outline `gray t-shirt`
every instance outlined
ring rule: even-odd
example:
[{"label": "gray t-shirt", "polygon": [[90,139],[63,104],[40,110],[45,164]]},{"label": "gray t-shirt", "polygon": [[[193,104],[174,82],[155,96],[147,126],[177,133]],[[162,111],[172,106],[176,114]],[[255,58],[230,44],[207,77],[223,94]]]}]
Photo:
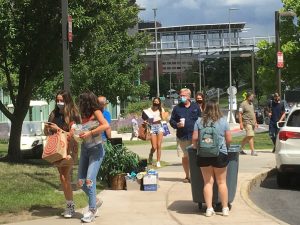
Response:
[{"label": "gray t-shirt", "polygon": [[[219,137],[220,151],[221,152],[227,155],[227,149],[225,139],[225,132],[230,130],[229,125],[229,124],[227,121],[226,117],[223,117],[214,123],[216,128],[217,129],[219,133]],[[198,130],[203,128],[202,119],[203,118],[198,118],[194,126],[194,131],[198,131]]]}]

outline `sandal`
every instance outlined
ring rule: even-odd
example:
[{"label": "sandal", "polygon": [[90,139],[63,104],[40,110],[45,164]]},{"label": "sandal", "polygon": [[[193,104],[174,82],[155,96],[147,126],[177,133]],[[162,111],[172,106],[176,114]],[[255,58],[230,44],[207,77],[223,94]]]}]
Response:
[{"label": "sandal", "polygon": [[187,177],[183,179],[183,183],[190,183],[190,178],[187,178]]}]

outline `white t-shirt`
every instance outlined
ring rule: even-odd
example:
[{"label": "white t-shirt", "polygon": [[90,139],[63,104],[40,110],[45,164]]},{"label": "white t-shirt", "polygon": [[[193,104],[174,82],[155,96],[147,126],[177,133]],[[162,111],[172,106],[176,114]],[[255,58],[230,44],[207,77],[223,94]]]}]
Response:
[{"label": "white t-shirt", "polygon": [[[162,120],[160,111],[158,109],[155,111],[153,111],[151,107],[147,109],[148,113],[149,111],[153,117],[153,122],[161,121]],[[162,107],[162,112],[166,112],[165,111]]]}]

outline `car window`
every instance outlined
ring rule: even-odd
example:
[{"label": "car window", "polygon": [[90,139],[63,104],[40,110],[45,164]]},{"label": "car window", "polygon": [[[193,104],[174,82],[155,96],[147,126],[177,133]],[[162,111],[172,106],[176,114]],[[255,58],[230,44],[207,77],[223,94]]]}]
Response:
[{"label": "car window", "polygon": [[300,110],[297,110],[293,112],[292,113],[289,118],[287,124],[287,126],[296,127],[300,127]]}]

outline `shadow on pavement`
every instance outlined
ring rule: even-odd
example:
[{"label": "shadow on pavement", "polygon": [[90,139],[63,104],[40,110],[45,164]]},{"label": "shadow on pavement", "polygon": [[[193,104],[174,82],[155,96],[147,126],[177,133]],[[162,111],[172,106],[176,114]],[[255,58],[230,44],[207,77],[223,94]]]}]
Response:
[{"label": "shadow on pavement", "polygon": [[181,200],[177,200],[179,201],[174,201],[168,208],[168,210],[173,211],[177,213],[184,214],[201,214],[201,212],[198,207],[198,204],[195,203],[191,201]]}]

